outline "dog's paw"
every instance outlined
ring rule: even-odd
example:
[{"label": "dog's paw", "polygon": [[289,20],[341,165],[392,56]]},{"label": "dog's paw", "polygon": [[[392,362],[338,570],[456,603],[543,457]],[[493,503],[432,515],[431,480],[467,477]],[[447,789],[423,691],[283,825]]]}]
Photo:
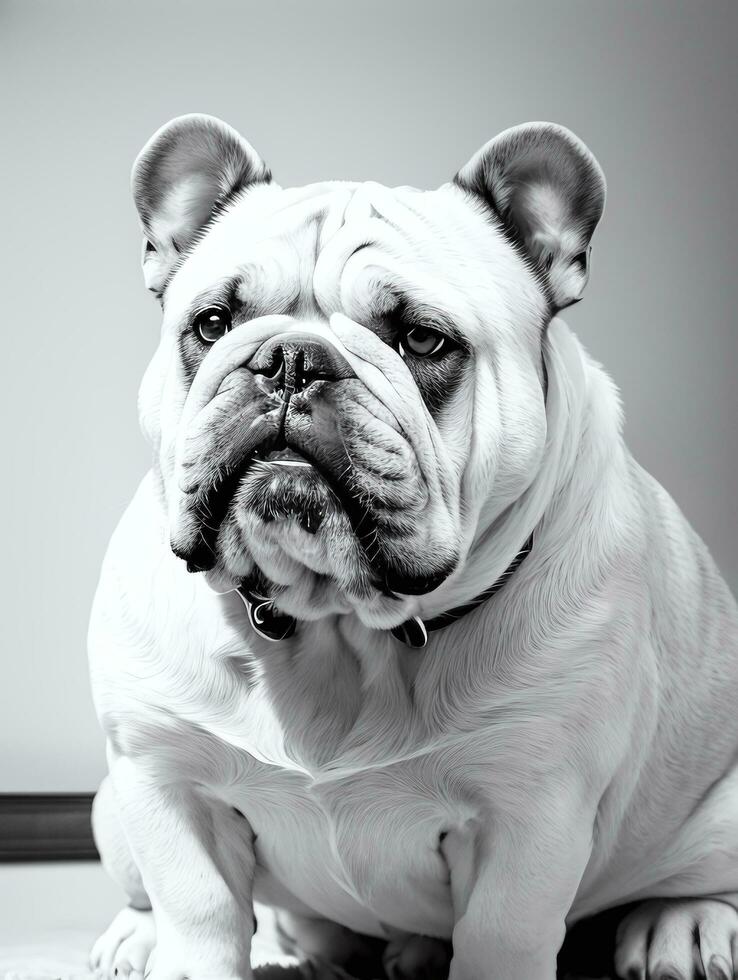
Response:
[{"label": "dog's paw", "polygon": [[125,907],[113,920],[111,924],[95,943],[90,954],[90,967],[107,980],[141,980],[148,960],[155,944],[155,929],[152,911],[141,911]]},{"label": "dog's paw", "polygon": [[388,944],[383,957],[383,964],[389,980],[447,980],[451,957],[451,944],[438,939],[416,935],[410,935],[391,940]]},{"label": "dog's paw", "polygon": [[621,922],[616,936],[615,966],[618,977],[628,980],[696,980],[701,977],[710,980],[735,980],[738,976],[738,913],[732,906],[717,900],[655,900],[642,903]]}]

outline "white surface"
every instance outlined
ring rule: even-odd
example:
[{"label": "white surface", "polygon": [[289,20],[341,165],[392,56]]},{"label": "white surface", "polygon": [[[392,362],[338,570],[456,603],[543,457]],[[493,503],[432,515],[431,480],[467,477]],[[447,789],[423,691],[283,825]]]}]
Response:
[{"label": "white surface", "polygon": [[[88,976],[87,955],[95,940],[125,903],[124,895],[109,878],[97,862],[60,862],[56,863],[0,864],[0,979],[14,980],[13,973],[23,978],[75,978]],[[274,938],[272,912],[261,907],[257,909],[258,929],[252,952],[253,964],[278,963],[287,966],[296,961],[281,954]]]},{"label": "white surface", "polygon": [[123,892],[114,884],[97,862],[42,862],[23,864],[0,864],[0,948],[10,944],[32,940],[40,934],[61,930],[75,930],[83,932],[101,932],[109,923],[113,916],[126,902]]}]

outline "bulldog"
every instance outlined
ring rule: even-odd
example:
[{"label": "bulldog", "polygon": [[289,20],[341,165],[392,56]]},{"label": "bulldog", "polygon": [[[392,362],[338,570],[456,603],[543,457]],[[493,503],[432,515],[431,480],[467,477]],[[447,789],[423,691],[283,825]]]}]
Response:
[{"label": "bulldog", "polygon": [[94,803],[94,829],[104,864],[131,900],[93,949],[92,962],[103,974],[165,980],[249,980],[254,900],[276,907],[284,940],[325,975],[448,976],[454,980],[553,980],[566,926],[601,910],[636,902],[619,927],[614,968],[626,978],[738,977],[738,608],[705,547],[666,492],[630,456],[623,442],[617,389],[556,314],[582,297],[589,274],[591,238],[603,210],[606,187],[600,167],[580,140],[563,127],[538,122],[508,130],[486,144],[452,180],[433,192],[336,181],[283,190],[247,141],[217,119],[198,115],[178,118],[156,133],[133,165],[133,194],[144,232],[143,278],[164,309],[160,343],[142,384],[139,410],[154,462],[111,539],[92,613],[89,642],[93,697],[107,740],[109,773]]}]

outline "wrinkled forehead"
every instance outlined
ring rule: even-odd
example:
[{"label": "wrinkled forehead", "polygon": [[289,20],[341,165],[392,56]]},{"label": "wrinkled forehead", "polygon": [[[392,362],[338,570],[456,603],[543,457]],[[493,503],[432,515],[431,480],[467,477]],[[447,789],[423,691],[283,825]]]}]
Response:
[{"label": "wrinkled forehead", "polygon": [[327,318],[339,311],[362,324],[398,297],[461,322],[472,343],[492,317],[501,330],[515,309],[518,328],[520,309],[528,310],[533,321],[545,314],[545,297],[527,265],[494,222],[461,191],[450,184],[433,191],[385,187],[376,183],[328,182],[287,190],[272,184],[254,186],[212,224],[178,270],[167,289],[164,321],[179,319],[201,296],[203,300],[226,284],[239,301],[250,305],[254,316],[281,313],[298,316]]}]

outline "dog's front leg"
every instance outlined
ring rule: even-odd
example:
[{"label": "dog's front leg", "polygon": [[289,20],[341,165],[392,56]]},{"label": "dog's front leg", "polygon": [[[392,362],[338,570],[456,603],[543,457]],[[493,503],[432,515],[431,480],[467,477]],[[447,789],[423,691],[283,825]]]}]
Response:
[{"label": "dog's front leg", "polygon": [[151,901],[157,933],[156,944],[147,967],[147,980],[251,980],[250,953],[253,924],[251,897],[254,866],[252,833],[246,820],[223,802],[208,798],[193,785],[164,782],[142,763],[122,756],[111,765],[111,776],[125,831]]},{"label": "dog's front leg", "polygon": [[594,814],[576,806],[560,794],[551,794],[520,802],[520,811],[514,814],[492,811],[485,817],[448,834],[441,845],[449,865],[456,923],[453,932],[453,955],[449,980],[556,980],[556,956],[565,936],[565,921],[590,856]]}]

